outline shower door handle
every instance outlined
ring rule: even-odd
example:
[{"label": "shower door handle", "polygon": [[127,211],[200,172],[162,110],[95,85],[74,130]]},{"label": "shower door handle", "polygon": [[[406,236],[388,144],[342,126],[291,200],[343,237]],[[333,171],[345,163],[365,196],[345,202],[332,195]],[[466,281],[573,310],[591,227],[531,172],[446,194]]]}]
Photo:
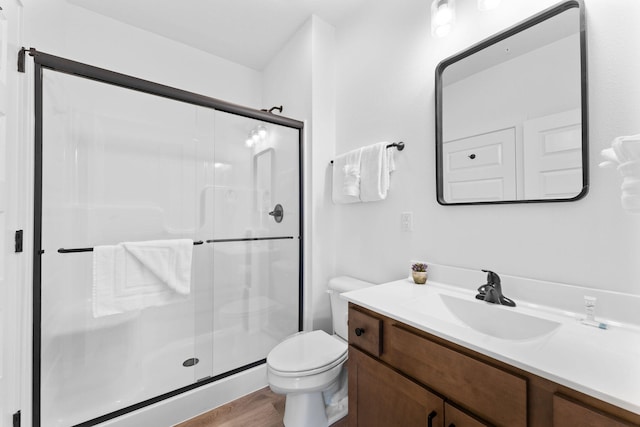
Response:
[{"label": "shower door handle", "polygon": [[284,215],[284,211],[282,205],[278,204],[276,204],[273,211],[269,212],[269,215],[274,217],[275,222],[279,224],[282,220]]}]

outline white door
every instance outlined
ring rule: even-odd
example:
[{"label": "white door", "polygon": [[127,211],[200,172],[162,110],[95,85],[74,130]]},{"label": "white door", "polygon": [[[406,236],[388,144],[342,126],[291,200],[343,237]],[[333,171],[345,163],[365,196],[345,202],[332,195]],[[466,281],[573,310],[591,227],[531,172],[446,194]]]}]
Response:
[{"label": "white door", "polygon": [[548,199],[569,198],[577,196],[582,190],[583,186],[582,173],[582,131],[580,110],[576,109],[541,117],[524,122],[524,140],[523,144],[524,160],[524,190],[526,199]]},{"label": "white door", "polygon": [[444,167],[443,174],[445,201],[451,203],[511,200],[517,199],[516,185],[515,128],[510,128],[482,134],[444,143],[443,148]]},{"label": "white door", "polygon": [[19,352],[21,345],[20,306],[24,283],[19,283],[20,274],[18,267],[25,253],[16,253],[14,238],[19,223],[17,175],[19,170],[18,165],[20,129],[20,113],[18,95],[22,77],[17,72],[17,54],[20,47],[20,28],[22,5],[18,0],[5,0],[0,3],[0,78],[0,427],[8,427],[13,425],[13,414],[19,410],[21,392],[19,379],[21,371]]}]

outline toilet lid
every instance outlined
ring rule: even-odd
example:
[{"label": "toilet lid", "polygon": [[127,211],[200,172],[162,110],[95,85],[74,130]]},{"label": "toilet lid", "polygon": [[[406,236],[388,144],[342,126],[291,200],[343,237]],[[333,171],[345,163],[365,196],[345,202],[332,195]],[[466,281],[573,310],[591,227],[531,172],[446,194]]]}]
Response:
[{"label": "toilet lid", "polygon": [[309,332],[295,335],[278,344],[267,356],[267,364],[273,369],[282,372],[293,372],[300,373],[317,369],[329,365],[345,357],[348,349],[348,347],[346,343],[329,335],[321,330]]}]

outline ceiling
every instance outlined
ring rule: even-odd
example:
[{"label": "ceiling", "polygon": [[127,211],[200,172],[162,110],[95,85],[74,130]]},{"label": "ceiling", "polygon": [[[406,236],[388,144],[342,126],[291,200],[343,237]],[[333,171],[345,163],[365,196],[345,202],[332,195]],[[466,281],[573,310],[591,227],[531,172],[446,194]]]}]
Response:
[{"label": "ceiling", "polygon": [[367,0],[176,0],[66,0],[70,3],[213,54],[256,70],[262,70],[299,27],[313,14],[336,27]]}]

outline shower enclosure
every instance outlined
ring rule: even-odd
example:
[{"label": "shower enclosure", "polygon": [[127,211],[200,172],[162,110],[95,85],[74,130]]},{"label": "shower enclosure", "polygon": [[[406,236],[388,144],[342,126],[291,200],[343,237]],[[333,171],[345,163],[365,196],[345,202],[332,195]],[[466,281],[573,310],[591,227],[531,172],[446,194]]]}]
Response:
[{"label": "shower enclosure", "polygon": [[[36,105],[33,375],[33,426],[90,426],[263,363],[271,347],[301,328],[301,141],[301,122],[32,51],[35,63]],[[108,315],[97,315],[95,247],[145,241],[192,239],[191,278],[187,293],[147,286],[145,280],[157,282],[157,275],[127,266],[124,272],[116,272],[124,284],[120,294],[143,301],[140,307]],[[127,289],[127,282],[135,276],[146,286]]]}]

